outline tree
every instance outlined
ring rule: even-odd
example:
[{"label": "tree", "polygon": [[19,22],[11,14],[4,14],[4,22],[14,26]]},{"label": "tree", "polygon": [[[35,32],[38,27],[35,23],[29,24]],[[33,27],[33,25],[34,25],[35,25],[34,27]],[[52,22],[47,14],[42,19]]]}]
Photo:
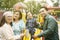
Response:
[{"label": "tree", "polygon": [[18,2],[23,2],[25,0],[0,0],[0,7],[1,9],[5,9],[5,8],[9,10],[9,9],[13,7],[13,5],[17,3]]},{"label": "tree", "polygon": [[27,10],[34,14],[40,13],[39,12],[39,11],[41,7],[40,3],[38,3],[35,1],[30,1],[26,3],[27,7],[28,7]]}]

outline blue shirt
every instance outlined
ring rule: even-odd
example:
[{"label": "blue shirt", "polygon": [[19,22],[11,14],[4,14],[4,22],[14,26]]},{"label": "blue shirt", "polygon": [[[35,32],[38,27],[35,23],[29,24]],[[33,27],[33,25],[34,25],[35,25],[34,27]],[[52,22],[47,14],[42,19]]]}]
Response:
[{"label": "blue shirt", "polygon": [[23,20],[20,20],[20,21],[16,23],[14,22],[13,21],[13,26],[12,27],[15,35],[20,35],[22,29],[23,31],[25,27],[25,24]]}]

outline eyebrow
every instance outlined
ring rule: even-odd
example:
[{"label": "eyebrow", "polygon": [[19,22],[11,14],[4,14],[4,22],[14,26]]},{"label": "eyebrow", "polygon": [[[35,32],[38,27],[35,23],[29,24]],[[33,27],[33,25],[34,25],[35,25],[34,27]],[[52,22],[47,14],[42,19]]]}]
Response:
[{"label": "eyebrow", "polygon": [[9,16],[7,17],[11,17],[13,16]]}]

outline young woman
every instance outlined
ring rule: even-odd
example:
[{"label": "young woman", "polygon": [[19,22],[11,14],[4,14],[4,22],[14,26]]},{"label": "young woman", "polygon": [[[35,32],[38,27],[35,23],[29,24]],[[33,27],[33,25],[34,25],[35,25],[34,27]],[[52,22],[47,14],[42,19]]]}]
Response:
[{"label": "young woman", "polygon": [[11,25],[13,18],[13,12],[9,11],[8,11],[4,13],[2,18],[0,22],[0,40],[15,40],[14,37],[14,35]]},{"label": "young woman", "polygon": [[14,19],[13,22],[13,26],[12,26],[15,36],[17,40],[21,40],[24,35],[23,31],[25,28],[25,24],[23,20],[22,19],[22,15],[20,11],[14,11],[14,17],[13,15]]}]

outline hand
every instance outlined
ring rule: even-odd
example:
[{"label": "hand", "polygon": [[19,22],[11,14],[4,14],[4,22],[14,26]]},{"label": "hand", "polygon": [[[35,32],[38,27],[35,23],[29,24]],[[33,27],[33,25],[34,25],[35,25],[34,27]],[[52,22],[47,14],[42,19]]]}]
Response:
[{"label": "hand", "polygon": [[22,33],[21,36],[22,37],[26,34]]},{"label": "hand", "polygon": [[25,34],[23,32],[22,34],[20,34],[21,39]]},{"label": "hand", "polygon": [[22,38],[23,38],[25,34],[23,33],[21,34],[20,35],[20,40],[22,40]]},{"label": "hand", "polygon": [[36,35],[31,36],[35,39],[36,37],[37,39],[37,35]]}]

